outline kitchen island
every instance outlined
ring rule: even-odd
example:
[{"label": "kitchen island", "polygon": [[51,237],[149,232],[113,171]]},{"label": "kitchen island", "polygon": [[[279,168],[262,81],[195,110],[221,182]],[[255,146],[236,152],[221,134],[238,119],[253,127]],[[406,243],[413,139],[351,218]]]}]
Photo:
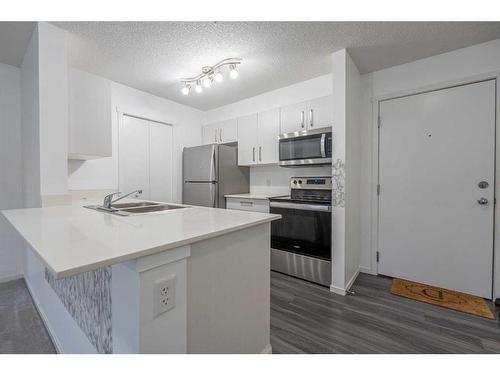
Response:
[{"label": "kitchen island", "polygon": [[272,352],[269,341],[270,287],[270,221],[280,219],[279,215],[190,206],[172,210],[123,216],[87,209],[79,203],[74,205],[1,211],[26,242],[25,280],[58,350],[70,353],[260,353]]}]

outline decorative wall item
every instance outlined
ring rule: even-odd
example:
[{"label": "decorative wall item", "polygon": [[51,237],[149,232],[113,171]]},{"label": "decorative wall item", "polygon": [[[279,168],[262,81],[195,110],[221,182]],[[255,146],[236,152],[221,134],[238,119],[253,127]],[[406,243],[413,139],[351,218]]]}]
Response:
[{"label": "decorative wall item", "polygon": [[45,268],[45,279],[56,293],[67,310],[96,349],[98,353],[112,353],[112,331],[111,288],[111,267],[106,267],[65,278],[57,279]]},{"label": "decorative wall item", "polygon": [[336,159],[332,166],[332,205],[338,207],[345,207],[345,162],[341,159]]}]

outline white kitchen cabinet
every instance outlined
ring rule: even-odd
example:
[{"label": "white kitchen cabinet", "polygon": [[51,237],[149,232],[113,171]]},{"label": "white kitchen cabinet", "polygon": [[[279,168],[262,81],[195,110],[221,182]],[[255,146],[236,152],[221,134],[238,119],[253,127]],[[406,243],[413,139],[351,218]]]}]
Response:
[{"label": "white kitchen cabinet", "polygon": [[171,202],[173,198],[173,165],[172,161],[173,135],[173,130],[171,126],[164,124],[145,120],[123,115],[119,131],[119,190],[124,193],[139,189],[144,190],[140,198]]},{"label": "white kitchen cabinet", "polygon": [[281,133],[289,133],[293,132],[306,130],[306,125],[307,121],[306,117],[307,107],[307,102],[302,102],[286,106],[281,108]]},{"label": "white kitchen cabinet", "polygon": [[68,159],[92,159],[106,157],[112,156],[111,133],[112,126],[111,93],[110,81],[101,77],[75,69],[69,69],[68,85],[69,105],[69,120]]},{"label": "white kitchen cabinet", "polygon": [[221,122],[219,126],[219,143],[228,143],[237,142],[238,139],[237,134],[237,119],[235,118],[236,119],[232,119]]},{"label": "white kitchen cabinet", "polygon": [[267,213],[270,211],[269,204],[269,199],[240,198],[226,197],[226,208],[228,209],[248,211]]},{"label": "white kitchen cabinet", "polygon": [[281,133],[287,133],[314,129],[318,128],[331,127],[333,124],[333,99],[331,95],[318,98],[305,102],[298,103],[287,106],[281,108]]},{"label": "white kitchen cabinet", "polygon": [[147,121],[127,116],[123,116],[123,120],[119,132],[119,190],[124,193],[139,189],[144,190],[140,198],[149,199],[149,132],[150,130]]},{"label": "white kitchen cabinet", "polygon": [[275,109],[258,113],[258,143],[257,158],[259,164],[269,164],[278,163],[279,159],[279,150],[278,137],[280,133],[280,109]]},{"label": "white kitchen cabinet", "polygon": [[274,109],[256,114],[249,115],[238,119],[238,164],[242,166],[249,166],[263,164],[268,164],[277,163],[279,158],[278,151],[278,137],[280,133],[280,113],[279,109]]},{"label": "white kitchen cabinet", "polygon": [[328,96],[317,98],[307,102],[307,130],[319,128],[330,127],[333,125],[333,96]]},{"label": "white kitchen cabinet", "polygon": [[203,144],[220,143],[218,144],[237,142],[237,119],[231,119],[221,122],[219,122],[203,126],[202,132],[202,136]]},{"label": "white kitchen cabinet", "polygon": [[203,144],[207,144],[218,143],[218,133],[219,123],[212,123],[214,124],[210,124],[203,126],[202,131],[202,138]]},{"label": "white kitchen cabinet", "polygon": [[258,133],[258,118],[257,114],[252,114],[252,115],[241,117],[237,119],[238,143],[238,165],[243,166],[257,165],[257,155]]}]

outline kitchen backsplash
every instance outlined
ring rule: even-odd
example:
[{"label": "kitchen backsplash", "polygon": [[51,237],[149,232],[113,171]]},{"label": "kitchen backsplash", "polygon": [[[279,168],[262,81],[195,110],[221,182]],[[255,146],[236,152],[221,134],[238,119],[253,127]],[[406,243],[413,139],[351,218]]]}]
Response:
[{"label": "kitchen backsplash", "polygon": [[331,166],[291,168],[286,168],[273,165],[271,166],[266,166],[250,167],[250,192],[257,194],[266,194],[287,195],[290,191],[289,184],[290,178],[295,176],[299,177],[318,176],[331,176]]}]

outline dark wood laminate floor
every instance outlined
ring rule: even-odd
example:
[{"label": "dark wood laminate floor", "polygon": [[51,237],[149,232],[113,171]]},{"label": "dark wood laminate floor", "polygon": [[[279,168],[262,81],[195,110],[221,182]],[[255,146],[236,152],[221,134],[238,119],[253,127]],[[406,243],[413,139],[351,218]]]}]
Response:
[{"label": "dark wood laminate floor", "polygon": [[344,297],[333,294],[326,288],[273,272],[271,278],[271,342],[274,353],[500,353],[500,325],[498,320],[490,320],[392,295],[389,291],[391,282],[389,278],[360,274],[351,290],[357,294]]},{"label": "dark wood laminate floor", "polygon": [[[361,274],[352,289],[357,295],[342,297],[333,294],[326,288],[274,272],[271,276],[271,342],[274,353],[500,353],[500,324],[498,320],[494,321],[391,295],[389,291],[391,279]],[[0,353],[55,353],[55,349],[36,309],[23,279],[0,284]]]}]

